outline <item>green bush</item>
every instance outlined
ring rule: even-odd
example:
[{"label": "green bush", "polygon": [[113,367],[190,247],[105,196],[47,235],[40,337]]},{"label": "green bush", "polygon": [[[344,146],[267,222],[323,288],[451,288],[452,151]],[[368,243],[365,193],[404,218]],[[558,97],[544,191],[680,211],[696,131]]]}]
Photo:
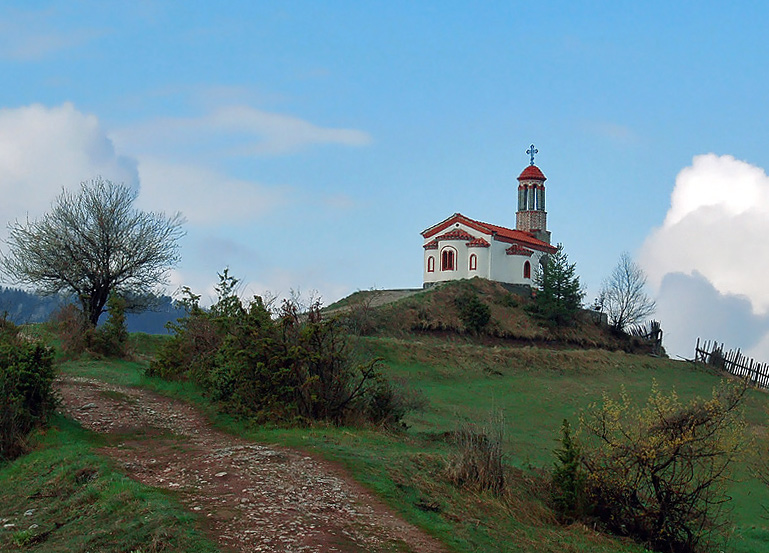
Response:
[{"label": "green bush", "polygon": [[101,356],[121,358],[128,354],[128,340],[129,336],[126,325],[125,316],[127,302],[122,296],[112,293],[107,301],[108,318],[102,326],[93,328],[88,320],[82,312],[75,304],[69,303],[62,306],[53,313],[50,319],[55,333],[59,340],[59,347],[66,358],[76,358],[87,351]]},{"label": "green bush", "polygon": [[108,317],[106,321],[102,326],[92,330],[90,334],[90,339],[91,349],[96,353],[109,357],[123,358],[128,352],[127,348],[128,342],[128,333],[126,325],[125,314],[127,303],[124,298],[113,292],[109,297],[107,303]]},{"label": "green bush", "polygon": [[562,521],[568,522],[578,519],[588,513],[586,502],[586,475],[582,465],[583,459],[581,448],[572,434],[568,420],[564,419],[562,425],[561,447],[555,451],[556,461],[552,475],[552,484],[551,493],[554,509]]},{"label": "green bush", "polygon": [[31,430],[46,423],[56,407],[56,400],[53,388],[55,373],[53,366],[53,353],[51,349],[40,344],[28,342],[19,332],[18,328],[6,321],[2,321],[0,328],[0,460],[13,459],[25,451],[27,437]]},{"label": "green bush", "polygon": [[534,301],[528,308],[531,313],[551,325],[559,327],[574,325],[582,302],[583,294],[574,263],[570,263],[562,245],[558,243],[558,250],[553,254],[547,256],[544,264],[536,270],[534,281],[536,287]]},{"label": "green bush", "polygon": [[149,366],[148,374],[172,378],[188,378],[199,384],[211,398],[222,403],[226,410],[256,419],[296,423],[327,421],[336,424],[353,424],[363,421],[375,424],[397,425],[409,405],[381,374],[379,361],[375,359],[358,359],[354,354],[343,325],[336,319],[324,320],[317,301],[303,314],[294,301],[285,301],[274,314],[258,296],[245,306],[236,294],[237,281],[225,271],[220,277],[217,302],[207,311],[198,305],[199,298],[186,289],[183,302],[189,314],[169,327],[175,334],[163,346],[156,361]]},{"label": "green bush", "polygon": [[484,329],[491,319],[491,315],[489,306],[482,302],[474,292],[466,291],[455,299],[455,305],[457,308],[459,317],[467,329],[478,335]]}]

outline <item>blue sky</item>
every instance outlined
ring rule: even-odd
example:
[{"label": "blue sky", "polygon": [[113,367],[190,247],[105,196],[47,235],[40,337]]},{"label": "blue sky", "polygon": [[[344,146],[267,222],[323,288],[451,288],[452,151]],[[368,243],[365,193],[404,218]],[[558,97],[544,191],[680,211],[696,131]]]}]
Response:
[{"label": "blue sky", "polygon": [[[765,168],[769,166],[765,23],[769,12],[757,2],[442,2],[3,2],[0,6],[0,162],[1,218],[9,220],[42,214],[60,189],[99,175],[139,186],[141,208],[183,212],[188,219],[181,264],[172,276],[173,286],[185,283],[206,294],[225,265],[256,293],[318,290],[327,304],[357,289],[421,286],[421,231],[457,211],[498,225],[515,226],[517,174],[529,163],[525,151],[532,141],[540,151],[536,161],[547,177],[549,228],[576,264],[591,301],[624,249],[646,268],[674,351],[686,354],[696,334],[735,336],[733,345],[769,357],[769,340],[764,331],[739,332],[740,328],[768,328],[769,301],[761,292],[769,214]],[[724,309],[704,318],[698,310],[704,302]],[[753,201],[734,204],[736,191]]]}]

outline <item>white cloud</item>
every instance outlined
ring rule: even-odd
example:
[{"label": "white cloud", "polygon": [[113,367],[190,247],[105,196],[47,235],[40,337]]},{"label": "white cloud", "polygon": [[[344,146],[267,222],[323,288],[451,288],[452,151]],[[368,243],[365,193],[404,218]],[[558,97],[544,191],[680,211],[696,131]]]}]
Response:
[{"label": "white cloud", "polygon": [[27,214],[34,217],[45,211],[62,188],[75,188],[81,182],[100,175],[136,188],[139,183],[135,159],[118,155],[95,116],[82,113],[68,102],[60,106],[49,108],[38,104],[14,109],[0,109],[0,219],[3,230],[5,221],[24,218]]},{"label": "white cloud", "polygon": [[742,348],[756,355],[769,355],[769,290],[765,283],[769,268],[769,179],[763,169],[728,155],[695,155],[692,165],[679,172],[671,198],[671,205],[662,226],[653,230],[642,247],[639,260],[649,276],[649,283],[658,290],[658,315],[668,335],[668,345],[675,354],[689,354],[697,335],[725,342],[727,347]]},{"label": "white cloud", "polygon": [[163,118],[121,129],[114,133],[115,140],[122,146],[133,151],[146,152],[168,151],[169,147],[183,145],[188,152],[192,144],[199,143],[211,144],[222,153],[241,156],[254,155],[278,155],[295,152],[311,145],[326,144],[336,144],[350,146],[366,146],[372,141],[369,134],[360,130],[321,127],[302,119],[290,115],[266,112],[246,105],[222,106],[201,117],[183,118]]},{"label": "white cloud", "polygon": [[709,154],[695,157],[691,166],[681,171],[677,177],[669,211],[662,226],[654,230],[643,245],[640,260],[649,275],[651,284],[658,286],[666,274],[677,272],[691,274],[696,271],[706,278],[720,293],[747,297],[755,314],[769,313],[769,288],[764,283],[769,270],[769,245],[765,239],[769,234],[769,178],[762,169],[728,156]]},{"label": "white cloud", "polygon": [[212,225],[225,223],[230,224],[238,224],[250,221],[285,203],[286,199],[286,191],[267,187],[255,182],[232,178],[201,166],[176,164],[153,158],[143,158],[139,166],[139,172],[142,184],[142,192],[137,201],[138,206],[146,210],[162,210],[170,213],[180,211],[191,224]]},{"label": "white cloud", "polygon": [[663,227],[670,228],[681,222],[687,215],[694,214],[702,208],[712,206],[725,216],[732,218],[747,213],[769,214],[769,180],[764,170],[728,155],[720,156],[713,154],[694,156],[692,166],[685,168],[679,173],[671,199],[671,207],[666,217]]}]

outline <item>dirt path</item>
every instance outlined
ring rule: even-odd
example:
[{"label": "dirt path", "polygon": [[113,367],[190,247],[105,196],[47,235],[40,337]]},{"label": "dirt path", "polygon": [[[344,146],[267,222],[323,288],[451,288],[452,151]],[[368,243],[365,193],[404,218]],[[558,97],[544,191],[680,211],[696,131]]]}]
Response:
[{"label": "dirt path", "polygon": [[282,551],[363,552],[408,551],[429,553],[446,551],[438,542],[396,516],[379,500],[351,479],[340,467],[290,449],[262,446],[215,430],[192,406],[141,389],[117,386],[91,379],[69,378],[59,382],[63,411],[94,432],[114,434],[116,445],[106,447],[101,451],[120,462],[129,476],[145,484],[177,491],[183,503],[206,518],[213,538],[225,548],[243,552]]}]

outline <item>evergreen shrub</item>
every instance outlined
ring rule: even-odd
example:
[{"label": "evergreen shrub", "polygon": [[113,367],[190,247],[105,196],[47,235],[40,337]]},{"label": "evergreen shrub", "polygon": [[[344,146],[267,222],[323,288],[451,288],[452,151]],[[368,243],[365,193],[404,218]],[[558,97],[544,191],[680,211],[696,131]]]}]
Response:
[{"label": "evergreen shrub", "polygon": [[455,299],[455,305],[458,311],[459,317],[467,329],[478,335],[487,325],[491,318],[490,307],[480,300],[477,294],[470,291],[466,291]]},{"label": "evergreen shrub", "polygon": [[4,320],[0,324],[0,460],[6,460],[15,458],[26,450],[27,436],[34,428],[44,425],[54,411],[57,403],[53,387],[55,375],[52,350],[38,343],[30,342],[20,334],[18,327]]},{"label": "evergreen shrub", "polygon": [[148,369],[148,374],[168,378],[189,379],[199,384],[211,398],[221,403],[227,411],[256,419],[300,424],[323,420],[335,424],[353,424],[363,422],[397,427],[405,413],[414,403],[406,400],[383,376],[379,359],[360,359],[353,351],[343,325],[336,319],[323,319],[318,301],[302,313],[296,301],[286,300],[274,311],[258,296],[245,306],[236,294],[238,281],[225,271],[220,277],[217,302],[208,310],[199,307],[199,298],[187,289],[182,303],[187,311],[187,316],[170,325],[173,335],[161,348],[158,358]]}]

